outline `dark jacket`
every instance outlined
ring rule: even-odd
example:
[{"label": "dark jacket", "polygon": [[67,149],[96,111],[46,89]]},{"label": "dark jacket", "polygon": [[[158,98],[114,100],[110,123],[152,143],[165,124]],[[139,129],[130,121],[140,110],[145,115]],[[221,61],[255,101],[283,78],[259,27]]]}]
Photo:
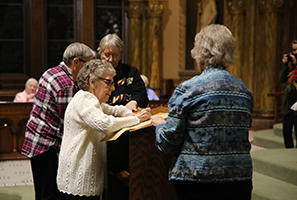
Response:
[{"label": "dark jacket", "polygon": [[[292,87],[291,91],[289,92],[286,90],[285,92],[283,106],[283,115],[285,115],[289,114],[290,109],[293,104],[297,101],[297,92],[295,87]],[[289,77],[288,76],[289,73],[296,68],[296,65],[293,65],[290,70],[288,63],[284,63],[280,75],[280,82],[283,83],[287,83]],[[295,110],[294,114],[297,115],[297,113]]]},{"label": "dark jacket", "polygon": [[130,65],[119,62],[118,66],[116,68],[116,75],[114,78],[115,85],[115,89],[112,93],[107,103],[111,105],[125,105],[131,100],[136,100],[138,104],[138,107],[142,107],[143,108],[147,107],[148,103],[148,98],[146,93],[146,89],[143,81],[140,75],[140,73],[138,69]]}]

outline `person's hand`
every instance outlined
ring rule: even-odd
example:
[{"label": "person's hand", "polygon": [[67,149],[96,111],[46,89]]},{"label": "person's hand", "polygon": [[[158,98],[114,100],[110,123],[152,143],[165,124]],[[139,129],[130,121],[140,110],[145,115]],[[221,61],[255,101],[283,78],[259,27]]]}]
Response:
[{"label": "person's hand", "polygon": [[33,99],[35,95],[36,94],[28,94],[27,97],[27,102],[31,99]]},{"label": "person's hand", "polygon": [[282,60],[283,63],[287,63],[288,62],[287,55],[288,54],[284,54]]},{"label": "person's hand", "polygon": [[[297,60],[295,56],[296,55],[290,54],[290,56],[292,59],[292,63],[295,64],[297,63]],[[288,62],[288,58],[286,53],[285,55],[284,53],[282,61],[283,63],[287,63]]]},{"label": "person's hand", "polygon": [[136,112],[137,110],[137,101],[133,100],[132,100],[126,104],[125,107],[129,109],[133,112]]},{"label": "person's hand", "polygon": [[157,116],[153,118],[151,123],[155,128],[158,124],[162,123],[165,123],[166,121],[162,118],[164,117],[158,116]]},{"label": "person's hand", "polygon": [[143,109],[137,113],[136,114],[137,117],[139,118],[140,122],[143,122],[150,119],[151,117],[151,110],[150,108],[147,108]]}]

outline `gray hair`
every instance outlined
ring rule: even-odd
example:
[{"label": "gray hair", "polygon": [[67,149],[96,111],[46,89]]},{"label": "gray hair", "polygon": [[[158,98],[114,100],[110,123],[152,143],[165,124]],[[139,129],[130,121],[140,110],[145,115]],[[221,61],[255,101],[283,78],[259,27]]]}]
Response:
[{"label": "gray hair", "polygon": [[147,77],[146,76],[142,74],[141,77],[142,78],[145,85],[146,88],[149,84],[149,81]]},{"label": "gray hair", "polygon": [[97,59],[93,59],[85,63],[83,67],[79,72],[77,76],[77,81],[79,88],[85,91],[89,89],[90,83],[89,85],[89,80],[91,79],[96,82],[97,81],[105,74],[103,73],[111,73],[114,77],[116,74],[115,70],[111,63],[108,62],[104,60]]},{"label": "gray hair", "polygon": [[86,45],[82,43],[77,42],[73,42],[75,43],[70,44],[65,50],[63,54],[63,60],[65,64],[69,67],[73,64],[72,63],[73,59],[78,58],[83,59],[83,60],[91,56],[94,58],[96,57],[96,52]]},{"label": "gray hair", "polygon": [[107,35],[101,39],[100,44],[99,42],[99,47],[97,49],[99,56],[103,52],[106,47],[111,47],[111,48],[119,51],[121,55],[122,56],[124,52],[124,44],[122,40],[115,34],[109,34]]},{"label": "gray hair", "polygon": [[198,63],[204,62],[212,65],[221,63],[224,64],[234,64],[236,59],[235,46],[235,39],[230,30],[226,26],[217,24],[211,24],[202,29],[195,37],[194,47],[191,51],[191,55],[196,61]]},{"label": "gray hair", "polygon": [[37,86],[38,82],[35,78],[30,78],[26,81],[25,86],[26,88],[27,86],[31,81],[36,83]]}]

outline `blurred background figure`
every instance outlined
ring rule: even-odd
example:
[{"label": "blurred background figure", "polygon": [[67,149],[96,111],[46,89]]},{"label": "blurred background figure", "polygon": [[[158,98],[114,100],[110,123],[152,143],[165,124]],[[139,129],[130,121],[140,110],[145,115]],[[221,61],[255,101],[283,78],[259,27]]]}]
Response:
[{"label": "blurred background figure", "polygon": [[[292,86],[291,89],[286,89],[285,92],[283,106],[283,121],[282,119],[283,127],[283,131],[284,143],[286,148],[294,148],[293,129],[294,126],[295,137],[297,141],[297,112],[297,111],[290,109],[293,104],[297,101],[297,92],[296,88]],[[289,53],[284,54],[282,59],[283,65],[282,69],[280,73],[280,82],[289,84],[288,82],[289,76],[288,76],[292,71],[296,69],[297,63],[296,57],[297,55],[297,40],[293,40],[291,44],[292,49],[293,50]],[[297,142],[296,143],[296,148],[297,146]]]},{"label": "blurred background figure", "polygon": [[148,78],[144,75],[141,75],[141,77],[145,85],[147,94],[149,100],[159,100],[159,98],[156,94],[152,89],[148,88],[149,82]]},{"label": "blurred background figure", "polygon": [[38,81],[34,78],[29,78],[26,82],[25,86],[25,90],[21,92],[17,93],[13,101],[14,102],[33,102],[37,86]]}]

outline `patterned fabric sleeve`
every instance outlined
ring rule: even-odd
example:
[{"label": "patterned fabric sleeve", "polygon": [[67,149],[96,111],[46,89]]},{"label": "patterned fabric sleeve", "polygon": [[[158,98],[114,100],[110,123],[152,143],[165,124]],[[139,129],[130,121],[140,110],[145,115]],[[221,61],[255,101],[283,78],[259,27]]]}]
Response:
[{"label": "patterned fabric sleeve", "polygon": [[175,154],[179,153],[182,144],[183,144],[186,125],[186,115],[184,115],[185,111],[185,106],[186,102],[183,99],[183,95],[185,91],[185,89],[181,89],[179,85],[174,92],[168,103],[168,117],[166,123],[159,124],[156,128],[156,133],[157,137],[156,141],[156,145],[158,149],[165,153],[170,153]]}]

